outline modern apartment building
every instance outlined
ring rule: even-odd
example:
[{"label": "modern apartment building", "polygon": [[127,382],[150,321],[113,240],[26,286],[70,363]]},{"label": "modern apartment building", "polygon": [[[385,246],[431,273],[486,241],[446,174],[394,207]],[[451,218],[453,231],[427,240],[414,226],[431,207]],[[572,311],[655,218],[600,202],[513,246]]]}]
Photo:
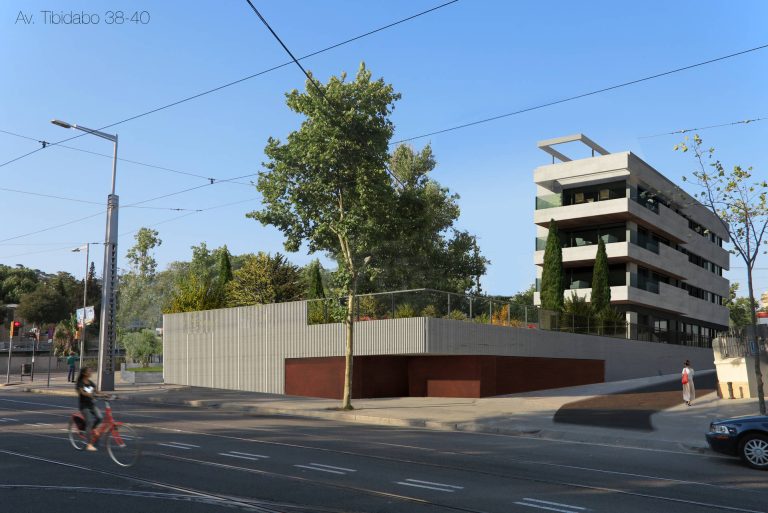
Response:
[{"label": "modern apartment building", "polygon": [[[533,172],[537,190],[534,217],[537,235],[534,260],[537,267],[537,285],[541,277],[545,246],[550,220],[556,220],[563,250],[566,296],[573,294],[589,299],[594,262],[599,238],[604,241],[608,258],[612,305],[626,314],[633,338],[680,344],[708,347],[715,332],[728,329],[729,314],[724,302],[729,292],[729,282],[722,275],[729,267],[729,254],[722,246],[728,239],[727,230],[714,214],[656,170],[631,152],[611,153],[581,134],[540,141],[537,146],[552,156],[552,164],[539,167]],[[571,159],[554,146],[578,142],[585,144],[592,157]],[[534,300],[539,304],[538,292]]]}]

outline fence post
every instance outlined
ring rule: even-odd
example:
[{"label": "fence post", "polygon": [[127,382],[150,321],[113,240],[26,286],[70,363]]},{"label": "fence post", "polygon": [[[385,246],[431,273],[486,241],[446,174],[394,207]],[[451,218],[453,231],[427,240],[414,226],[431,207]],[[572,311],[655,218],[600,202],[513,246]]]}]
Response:
[{"label": "fence post", "polygon": [[512,304],[510,303],[508,303],[507,308],[508,308],[507,317],[507,325],[511,326],[511,310]]},{"label": "fence post", "polygon": [[528,309],[526,304],[524,307],[524,319],[525,325],[527,328],[528,324]]},{"label": "fence post", "polygon": [[391,304],[392,314],[391,318],[394,319],[395,317],[395,301],[394,294],[392,293],[390,293],[391,299]]},{"label": "fence post", "polygon": [[451,294],[449,293],[447,293],[447,311],[446,316],[450,316],[451,310]]},{"label": "fence post", "polygon": [[469,319],[471,320],[473,317],[473,313],[472,309],[473,305],[473,299],[474,298],[470,297],[469,306]]},{"label": "fence post", "polygon": [[493,324],[493,318],[492,320],[493,310],[493,304],[492,300],[490,301],[489,302],[489,323],[492,324]]},{"label": "fence post", "polygon": [[356,321],[359,321],[360,319],[360,298],[359,296],[355,296],[356,306]]}]

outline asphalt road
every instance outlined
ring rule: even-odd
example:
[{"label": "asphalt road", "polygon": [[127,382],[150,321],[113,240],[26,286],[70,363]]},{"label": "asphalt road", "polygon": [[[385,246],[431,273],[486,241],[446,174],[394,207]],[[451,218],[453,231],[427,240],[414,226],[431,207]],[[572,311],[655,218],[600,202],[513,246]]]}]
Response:
[{"label": "asphalt road", "polygon": [[98,453],[76,452],[68,443],[64,427],[73,407],[75,398],[0,392],[0,512],[69,512],[90,511],[187,513],[228,511],[285,512],[568,512],[635,512],[768,511],[768,474],[743,467],[738,461],[707,454],[615,447],[598,440],[590,444],[528,438],[370,426],[304,418],[252,416],[208,410],[139,404],[126,401],[112,402],[116,419],[132,423],[142,435],[143,455],[137,466],[127,469],[116,466],[102,448]]}]

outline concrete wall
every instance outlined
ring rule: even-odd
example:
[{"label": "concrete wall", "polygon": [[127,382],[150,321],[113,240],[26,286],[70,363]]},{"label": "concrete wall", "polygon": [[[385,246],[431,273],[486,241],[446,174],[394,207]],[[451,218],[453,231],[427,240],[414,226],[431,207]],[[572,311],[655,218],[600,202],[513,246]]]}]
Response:
[{"label": "concrete wall", "polygon": [[[217,388],[277,393],[284,393],[284,359],[289,358],[343,356],[345,348],[344,326],[340,323],[332,324],[307,325],[307,302],[286,303],[164,315],[164,382],[169,383]],[[388,320],[355,323],[355,355],[414,354],[425,353],[424,318]]]},{"label": "concrete wall", "polygon": [[[13,352],[11,364],[11,377],[15,376],[17,380],[23,363],[31,363],[32,359],[31,353],[20,356]],[[45,372],[47,375],[48,367],[48,353],[37,354],[35,358],[35,369],[36,381],[38,374]],[[51,356],[50,360],[52,372],[67,372],[67,367],[64,361],[58,361],[57,357]],[[8,363],[7,353],[0,355],[0,379],[5,377],[7,370],[7,361]],[[24,376],[25,381],[30,378]]]},{"label": "concrete wall", "polygon": [[685,360],[690,359],[695,369],[714,369],[712,350],[667,344],[530,329],[483,325],[443,319],[427,319],[427,352],[433,354],[493,354],[503,356],[521,356],[596,359],[605,360],[605,381],[613,381],[680,372]]},{"label": "concrete wall", "polygon": [[[168,315],[164,315],[164,383],[284,394],[285,388],[285,359],[343,356],[345,343],[343,324],[307,325],[307,302],[294,302]],[[476,324],[468,322],[426,318],[402,319],[360,322],[355,324],[355,355],[483,355],[549,357],[605,360],[605,379],[609,381],[656,375],[680,371],[684,359],[690,359],[698,369],[713,369],[712,350],[665,344],[528,329]]]}]

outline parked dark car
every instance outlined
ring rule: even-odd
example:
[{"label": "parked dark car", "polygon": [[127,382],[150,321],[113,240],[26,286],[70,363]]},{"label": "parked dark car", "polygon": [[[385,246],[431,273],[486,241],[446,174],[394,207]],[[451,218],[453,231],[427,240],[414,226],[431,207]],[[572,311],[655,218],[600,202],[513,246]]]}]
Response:
[{"label": "parked dark car", "polygon": [[709,431],[706,435],[707,442],[714,451],[739,457],[750,467],[762,470],[768,470],[768,416],[743,416],[711,422]]}]

